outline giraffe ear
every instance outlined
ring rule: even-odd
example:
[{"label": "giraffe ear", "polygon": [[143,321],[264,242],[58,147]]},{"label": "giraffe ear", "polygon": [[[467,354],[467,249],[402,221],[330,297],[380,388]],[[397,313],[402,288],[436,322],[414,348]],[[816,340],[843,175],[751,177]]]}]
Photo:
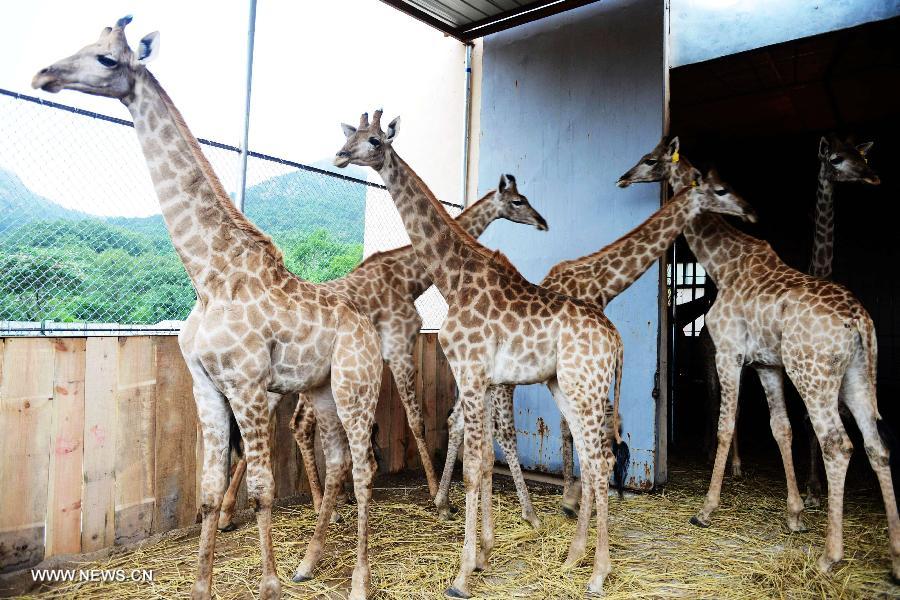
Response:
[{"label": "giraffe ear", "polygon": [[678,136],[675,136],[668,144],[668,154],[671,156],[678,154],[680,149],[680,141]]},{"label": "giraffe ear", "polygon": [[866,157],[868,153],[874,144],[874,142],[867,142],[856,145],[856,150],[864,157]]},{"label": "giraffe ear", "polygon": [[400,118],[401,117],[397,116],[390,122],[387,128],[386,135],[386,143],[392,143],[396,137],[398,133],[399,129]]},{"label": "giraffe ear", "polygon": [[143,37],[139,43],[137,57],[137,62],[141,64],[146,64],[157,58],[159,51],[159,39],[160,35],[158,31],[155,31]]},{"label": "giraffe ear", "polygon": [[356,128],[350,125],[345,123],[341,123],[341,127],[346,138],[350,138],[357,130]]},{"label": "giraffe ear", "polygon": [[506,189],[507,187],[507,179],[505,174],[501,174],[498,186],[498,192],[502,194]]},{"label": "giraffe ear", "polygon": [[823,157],[827,156],[830,152],[830,143],[826,136],[822,136],[820,140],[819,145],[818,151],[819,157]]}]

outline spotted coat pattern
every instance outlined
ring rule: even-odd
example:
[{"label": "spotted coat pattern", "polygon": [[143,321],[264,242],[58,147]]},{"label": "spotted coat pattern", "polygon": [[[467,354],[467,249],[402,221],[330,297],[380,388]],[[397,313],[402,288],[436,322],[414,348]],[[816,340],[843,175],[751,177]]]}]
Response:
[{"label": "spotted coat pattern", "polygon": [[[722,395],[718,431],[718,445],[711,483],[703,506],[691,522],[708,527],[712,513],[718,506],[728,448],[733,434],[742,366],[751,366],[757,371],[769,404],[771,429],[782,455],[788,485],[788,526],[791,531],[802,531],[802,504],[791,457],[791,432],[783,392],[783,372],[789,376],[802,397],[822,450],[828,484],[828,519],[825,548],[817,563],[824,572],[843,557],[842,528],[844,482],[852,446],[838,414],[839,400],[847,406],[862,433],[867,455],[879,481],[887,513],[893,577],[900,578],[900,526],[886,448],[876,428],[879,417],[876,395],[877,348],[873,322],[858,300],[843,286],[797,271],[781,261],[768,243],[739,231],[718,215],[704,214],[690,223],[683,233],[692,251],[720,291],[705,320],[716,349],[716,363]],[[654,168],[629,172],[629,182],[667,180],[676,192],[688,184],[697,172],[682,155],[676,162],[663,142],[645,157],[655,159]],[[706,178],[719,180],[713,171]]]},{"label": "spotted coat pattern", "polygon": [[[734,195],[718,196],[706,187],[688,187],[629,233],[595,253],[555,265],[539,285],[555,292],[591,302],[602,308],[630,286],[658,259],[692,219],[706,211],[756,218],[751,208]],[[495,437],[504,453],[515,483],[523,518],[537,528],[541,524],[533,510],[517,456],[513,406],[513,386],[496,386],[493,400]],[[448,489],[463,430],[461,411],[455,410],[451,418],[449,447],[440,490],[435,502],[444,516],[449,514]],[[571,497],[570,490],[578,491],[574,486],[572,440],[566,420],[561,418],[561,431],[563,442],[565,497]],[[578,512],[577,500],[565,504],[569,512]],[[603,449],[611,465],[613,460],[611,447]],[[606,439],[619,434],[614,425]]]},{"label": "spotted coat pattern", "polygon": [[367,550],[368,513],[374,464],[369,440],[381,378],[382,364],[377,334],[369,319],[343,295],[300,279],[288,271],[276,246],[235,208],[168,95],[143,64],[158,39],[155,33],[143,38],[137,57],[124,39],[129,17],[104,30],[97,42],[37,73],[32,85],[52,92],[67,88],[120,99],[130,111],[170,236],[196,291],[198,299],[179,335],[180,346],[191,374],[203,444],[201,499],[202,526],[193,598],[210,598],[216,525],[225,487],[231,415],[239,426],[247,458],[247,491],[257,517],[262,555],[261,599],[280,598],[281,585],[276,573],[271,534],[273,487],[268,427],[278,393],[301,392],[311,397],[326,450],[328,466],[325,496],[316,529],[297,574],[309,576],[321,554],[336,484],[351,466],[359,512],[357,559],[350,598],[365,598],[370,579]]},{"label": "spotted coat pattern", "polygon": [[[382,355],[390,368],[416,444],[432,497],[437,493],[438,484],[425,439],[425,430],[421,407],[415,396],[416,371],[414,349],[421,326],[421,319],[414,302],[431,284],[427,272],[420,267],[411,246],[407,246],[371,255],[344,277],[323,283],[322,286],[349,297],[359,309],[369,316],[379,335]],[[458,215],[457,223],[473,237],[478,238],[494,220],[501,219],[532,225],[541,230],[547,230],[546,221],[515,188],[502,183]],[[319,510],[322,494],[317,471],[314,450],[315,415],[312,411],[304,409],[305,399],[301,398],[298,402],[291,424],[305,466],[315,509]],[[229,529],[244,466],[243,458],[236,467],[224,499],[219,521],[220,529]]]},{"label": "spotted coat pattern", "polygon": [[[570,424],[584,470],[584,497],[596,499],[598,535],[594,566],[589,589],[599,592],[610,568],[607,529],[607,465],[602,455],[605,408],[617,370],[620,374],[622,349],[618,332],[601,311],[593,305],[551,292],[526,281],[501,253],[488,251],[454,222],[416,174],[391,147],[399,126],[397,119],[381,131],[379,110],[370,125],[365,117],[358,128],[344,126],[347,141],[334,160],[339,167],[352,163],[377,169],[388,188],[404,222],[417,257],[449,304],[448,316],[438,337],[456,378],[464,414],[464,481],[466,492],[465,534],[461,567],[447,595],[469,598],[468,579],[474,568],[485,568],[494,543],[491,509],[491,479],[493,456],[491,406],[490,385],[546,382]],[[582,557],[586,543],[586,529],[573,539],[569,557],[570,565]],[[479,500],[482,520],[480,549],[475,550]]]}]

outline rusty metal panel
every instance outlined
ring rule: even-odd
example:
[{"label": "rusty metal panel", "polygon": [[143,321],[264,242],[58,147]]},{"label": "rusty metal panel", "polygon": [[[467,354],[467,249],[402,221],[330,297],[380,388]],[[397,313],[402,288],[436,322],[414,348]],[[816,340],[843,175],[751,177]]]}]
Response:
[{"label": "rusty metal panel", "polygon": [[[548,220],[551,230],[546,233],[498,221],[480,239],[489,247],[502,249],[529,280],[539,282],[557,262],[591,253],[629,232],[660,206],[658,185],[633,186],[622,191],[614,185],[619,175],[660,139],[663,123],[663,5],[655,0],[608,0],[485,38],[484,48],[479,170],[479,189],[483,193],[495,185],[500,173],[514,173],[521,189]],[[656,404],[653,393],[658,360],[659,273],[655,265],[606,310],[624,338],[625,356],[622,397],[623,433],[631,448],[630,487],[647,489],[655,482]],[[515,402],[520,460],[526,469],[561,472],[559,413],[544,385],[519,386]]]}]

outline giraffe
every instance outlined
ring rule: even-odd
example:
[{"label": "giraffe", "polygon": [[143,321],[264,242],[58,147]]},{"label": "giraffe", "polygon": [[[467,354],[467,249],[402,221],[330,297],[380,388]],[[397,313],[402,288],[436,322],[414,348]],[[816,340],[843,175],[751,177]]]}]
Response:
[{"label": "giraffe", "polygon": [[[900,525],[889,465],[889,454],[878,432],[879,415],[876,394],[877,347],[873,322],[858,300],[843,286],[794,270],[782,262],[767,243],[737,230],[718,216],[706,214],[690,223],[684,233],[691,249],[720,291],[705,320],[716,348],[716,362],[722,394],[718,434],[718,446],[711,482],[703,507],[691,521],[695,526],[708,527],[713,511],[718,507],[725,462],[733,431],[739,381],[744,364],[756,369],[769,404],[771,429],[781,452],[788,486],[788,528],[795,532],[805,530],[800,516],[804,508],[796,482],[791,453],[791,428],[786,412],[783,389],[783,372],[788,374],[802,398],[822,449],[828,483],[828,518],[825,547],[816,564],[824,573],[843,557],[842,527],[844,482],[852,446],[838,414],[838,400],[847,406],[863,435],[866,453],[880,483],[888,523],[893,580],[900,580]],[[624,187],[634,182],[668,180],[675,192],[690,184],[692,167],[680,153],[677,137],[667,144],[664,140],[619,180]],[[706,177],[728,193],[714,171]]]},{"label": "giraffe", "polygon": [[[834,207],[833,192],[834,184],[840,182],[859,182],[871,185],[880,185],[880,179],[867,163],[867,155],[874,142],[858,144],[832,136],[822,136],[818,148],[819,169],[815,211],[815,226],[809,266],[807,272],[812,276],[831,279],[834,251]],[[821,448],[808,420],[804,419],[809,452],[809,468],[807,482],[807,491],[804,503],[806,507],[818,507],[821,503],[822,490],[821,473],[823,469]]]},{"label": "giraffe", "polygon": [[[690,220],[707,211],[738,216],[755,222],[755,213],[744,200],[732,194],[718,197],[708,185],[690,187],[627,234],[596,252],[580,258],[561,262],[553,267],[539,285],[549,290],[593,303],[603,309],[634,282],[664,253]],[[522,509],[522,518],[537,529],[541,524],[534,513],[517,455],[513,405],[513,385],[493,387],[493,426],[496,439],[507,460]],[[456,407],[450,419],[450,440],[440,490],[435,502],[443,519],[451,513],[447,498],[454,464],[463,435],[462,411]],[[578,486],[574,485],[572,439],[565,418],[560,420],[563,441],[564,489],[563,511],[570,517],[578,513]]]},{"label": "giraffe", "polygon": [[248,494],[257,518],[262,558],[261,599],[280,598],[281,584],[276,573],[271,534],[273,483],[268,433],[275,395],[298,391],[307,395],[316,414],[328,460],[325,500],[313,535],[297,574],[308,577],[321,554],[336,486],[351,464],[358,507],[358,545],[350,598],[364,598],[369,588],[368,513],[374,464],[369,441],[382,370],[377,334],[370,320],[344,296],[298,278],[288,271],[275,244],[235,208],[173,102],[146,66],[159,49],[158,31],[143,37],[135,53],[128,45],[124,29],[132,19],[126,16],[103,30],[96,42],[36,73],[31,85],[49,92],[68,89],[119,100],[130,110],[169,234],[197,293],[197,300],[180,333],[179,343],[191,376],[204,447],[201,492],[202,525],[193,598],[208,599],[212,594],[212,567],[218,514],[224,491],[231,419],[237,422],[246,448]]},{"label": "giraffe", "polygon": [[[413,302],[432,284],[426,271],[420,268],[410,245],[373,254],[345,276],[321,285],[347,296],[370,317],[379,335],[383,357],[392,373],[422,462],[431,496],[437,493],[438,485],[433,466],[425,441],[425,429],[420,406],[415,396],[416,367],[413,353],[421,325],[421,318]],[[541,231],[549,230],[546,221],[517,190],[514,178],[502,174],[497,188],[487,193],[458,216],[457,223],[477,239],[494,220],[501,219],[532,226]],[[290,423],[308,475],[315,511],[319,510],[322,495],[316,468],[313,440],[315,417],[301,398]],[[219,520],[219,529],[230,530],[237,491],[245,468],[242,459],[237,465],[224,499]]]},{"label": "giraffe", "polygon": [[[493,453],[490,385],[546,382],[570,424],[583,467],[584,505],[589,507],[593,493],[597,512],[597,542],[589,591],[599,592],[610,569],[607,521],[608,458],[605,454],[608,400],[615,377],[615,406],[611,414],[617,415],[623,348],[617,331],[598,307],[545,290],[527,281],[502,254],[484,248],[453,221],[417,174],[403,161],[393,147],[399,127],[399,117],[381,130],[381,110],[375,112],[372,123],[356,128],[343,124],[346,141],[334,160],[338,168],[352,164],[371,167],[381,175],[401,215],[418,259],[450,306],[439,339],[456,378],[464,414],[464,467],[466,494],[465,536],[460,570],[445,594],[450,597],[470,598],[469,577],[474,569],[485,569],[495,541],[491,508]],[[580,526],[569,548],[568,566],[580,560],[586,546],[588,507],[583,530]],[[479,499],[481,503],[481,548],[475,551]]]}]

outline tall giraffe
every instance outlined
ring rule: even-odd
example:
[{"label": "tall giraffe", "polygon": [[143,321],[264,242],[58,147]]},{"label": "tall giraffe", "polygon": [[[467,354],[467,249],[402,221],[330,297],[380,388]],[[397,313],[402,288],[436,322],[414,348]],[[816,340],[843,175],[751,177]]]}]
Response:
[{"label": "tall giraffe", "polygon": [[[824,572],[843,557],[842,527],[844,482],[852,447],[838,413],[839,399],[848,407],[862,433],[868,459],[879,480],[888,520],[893,579],[900,579],[900,525],[889,465],[889,454],[879,434],[876,389],[877,348],[873,322],[858,300],[843,286],[788,268],[765,242],[737,230],[716,215],[706,214],[690,223],[684,233],[689,246],[720,291],[705,320],[716,348],[716,362],[722,394],[716,458],[710,487],[703,506],[691,522],[702,527],[709,527],[711,514],[718,506],[726,458],[733,431],[741,371],[744,364],[756,369],[768,400],[771,428],[782,455],[788,486],[788,526],[791,531],[802,531],[802,503],[796,481],[791,454],[791,428],[786,412],[782,377],[785,370],[802,397],[823,452],[828,482],[828,520],[825,549],[816,564]],[[661,143],[621,178],[621,184],[667,180],[676,192],[691,183],[692,166],[679,152],[676,139],[673,144]],[[706,177],[727,190],[713,171]]]},{"label": "tall giraffe", "polygon": [[[425,429],[420,405],[415,396],[416,365],[413,355],[416,342],[421,326],[421,318],[413,302],[431,285],[427,272],[419,266],[411,245],[373,254],[344,277],[321,284],[327,288],[346,295],[371,319],[380,337],[382,354],[392,373],[416,443],[432,498],[438,492],[438,484],[425,440]],[[531,225],[542,231],[549,229],[545,219],[531,206],[526,197],[518,193],[514,178],[503,175],[496,188],[464,210],[457,218],[457,223],[477,239],[493,221],[500,219]],[[317,474],[313,441],[315,417],[300,398],[292,420],[292,427],[308,476],[315,509],[319,510],[322,495]],[[219,529],[230,530],[237,491],[244,471],[243,457],[237,465],[225,496],[219,521]]]},{"label": "tall giraffe", "polygon": [[[539,285],[549,290],[593,303],[603,309],[642,275],[665,251],[690,221],[705,212],[735,215],[755,222],[755,213],[742,199],[732,194],[718,196],[707,184],[688,188],[627,234],[598,251],[580,258],[561,262],[554,266]],[[494,387],[494,433],[508,464],[522,509],[522,517],[537,529],[541,523],[534,513],[517,455],[513,405],[513,385]],[[450,440],[440,490],[435,502],[442,517],[447,518],[450,512],[448,501],[449,484],[463,433],[462,411],[456,408],[450,419]],[[574,486],[572,440],[566,420],[561,418],[561,434],[563,439],[564,477],[564,510],[573,517],[578,511],[578,500],[569,491],[577,492],[580,487]]]},{"label": "tall giraffe", "polygon": [[[598,593],[610,568],[607,525],[608,445],[604,439],[608,397],[615,376],[616,415],[621,377],[622,344],[616,330],[598,307],[545,290],[527,281],[501,253],[488,251],[453,221],[417,174],[402,160],[393,147],[400,119],[390,122],[385,133],[380,126],[380,109],[369,127],[343,126],[347,141],[334,158],[340,168],[352,163],[373,168],[381,175],[401,215],[418,259],[450,306],[439,339],[456,378],[464,413],[465,429],[464,468],[466,492],[465,538],[460,569],[446,595],[453,597],[470,597],[468,580],[473,569],[485,569],[494,543],[491,497],[493,454],[490,385],[546,382],[571,426],[583,469],[585,524],[590,516],[590,499],[593,492],[597,511],[597,541],[593,573],[587,589]],[[574,564],[584,553],[588,527],[579,528],[570,548],[567,564]],[[479,496],[481,501],[481,549],[475,555]]]},{"label": "tall giraffe", "polygon": [[[815,212],[815,226],[808,274],[830,280],[832,275],[834,251],[834,233],[835,227],[833,190],[836,182],[858,182],[874,185],[880,185],[880,179],[867,163],[867,155],[874,142],[857,144],[831,136],[820,138],[818,149],[819,168]],[[804,420],[809,449],[809,468],[807,482],[807,493],[803,504],[808,507],[817,507],[821,504],[822,488],[821,473],[823,469],[821,448],[808,420]]]},{"label": "tall giraffe", "polygon": [[288,271],[275,244],[235,208],[173,102],[145,65],[158,50],[159,38],[156,32],[143,38],[135,54],[128,45],[124,29],[132,18],[126,17],[102,31],[97,41],[35,74],[32,86],[51,92],[69,89],[120,100],[130,110],[169,234],[197,293],[197,300],[179,335],[180,346],[191,375],[204,447],[201,504],[202,521],[197,574],[191,597],[208,600],[212,593],[212,568],[218,515],[224,492],[231,419],[236,421],[246,449],[248,496],[257,516],[262,557],[261,599],[273,599],[281,596],[281,584],[276,573],[271,534],[271,510],[274,494],[268,431],[274,404],[267,392],[307,394],[314,408],[326,449],[328,468],[325,497],[314,535],[297,573],[308,576],[321,554],[336,487],[352,464],[358,511],[358,548],[350,598],[365,598],[370,580],[367,551],[368,513],[374,465],[369,437],[380,386],[382,366],[377,334],[369,319],[344,296],[298,278]]}]

